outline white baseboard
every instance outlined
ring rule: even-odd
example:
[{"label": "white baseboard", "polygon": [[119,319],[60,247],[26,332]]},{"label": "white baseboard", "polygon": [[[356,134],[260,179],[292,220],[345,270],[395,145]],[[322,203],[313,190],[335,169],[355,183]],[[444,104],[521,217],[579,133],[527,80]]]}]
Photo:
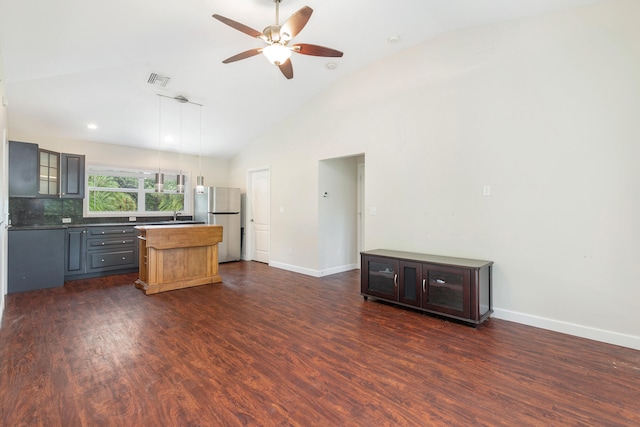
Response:
[{"label": "white baseboard", "polygon": [[631,335],[614,332],[552,319],[546,318],[494,307],[494,311],[492,317],[499,319],[510,321],[562,333],[630,348],[640,350],[640,337]]},{"label": "white baseboard", "polygon": [[357,268],[357,264],[351,264],[327,269],[319,270],[310,269],[278,262],[276,261],[270,261],[269,266],[310,276],[315,277],[321,277],[329,275],[353,270]]},{"label": "white baseboard", "polygon": [[[609,331],[577,324],[537,316],[494,307],[494,311],[492,317],[562,333],[611,344],[634,349],[640,350],[640,337],[632,335]],[[314,277],[321,277],[329,275],[352,270],[357,268],[357,264],[353,264],[322,270],[315,270],[287,264],[275,261],[270,261],[269,266]]]}]

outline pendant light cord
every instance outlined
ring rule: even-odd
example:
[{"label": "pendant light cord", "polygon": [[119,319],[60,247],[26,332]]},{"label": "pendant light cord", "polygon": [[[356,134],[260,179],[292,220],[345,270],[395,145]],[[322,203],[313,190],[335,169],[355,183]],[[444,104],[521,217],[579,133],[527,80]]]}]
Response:
[{"label": "pendant light cord", "polygon": [[199,176],[202,176],[202,159],[201,161],[202,153],[202,107],[200,104],[199,109]]},{"label": "pendant light cord", "polygon": [[162,123],[161,117],[161,113],[162,109],[161,108],[162,98],[163,97],[159,96],[159,111],[158,118],[159,116],[158,127],[158,173],[160,173],[160,165],[161,145],[161,121]]}]

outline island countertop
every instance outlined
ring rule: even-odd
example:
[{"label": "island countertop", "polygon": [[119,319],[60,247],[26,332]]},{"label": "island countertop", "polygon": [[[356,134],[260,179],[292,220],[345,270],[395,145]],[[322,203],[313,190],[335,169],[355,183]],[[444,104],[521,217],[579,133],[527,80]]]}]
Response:
[{"label": "island countertop", "polygon": [[218,244],[223,240],[223,227],[219,225],[199,224],[186,224],[182,225],[148,225],[135,227],[139,234],[139,278],[136,282],[136,286],[144,291],[147,295],[159,292],[221,282],[222,278],[218,275]]},{"label": "island countertop", "polygon": [[146,248],[150,247],[158,249],[183,248],[187,247],[206,246],[219,243],[223,240],[223,227],[219,225],[205,224],[182,224],[180,225],[141,225],[134,227],[139,233],[139,238],[146,240]]}]

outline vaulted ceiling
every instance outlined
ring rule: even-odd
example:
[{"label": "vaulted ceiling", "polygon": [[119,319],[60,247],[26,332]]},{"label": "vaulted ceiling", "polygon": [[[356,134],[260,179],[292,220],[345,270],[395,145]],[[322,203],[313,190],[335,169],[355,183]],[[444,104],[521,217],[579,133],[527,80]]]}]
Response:
[{"label": "vaulted ceiling", "polygon": [[[8,107],[10,138],[44,143],[49,138],[91,141],[173,151],[196,153],[219,157],[231,157],[248,143],[342,76],[448,31],[597,3],[603,0],[347,0],[281,0],[280,23],[303,6],[310,6],[314,11],[307,25],[293,41],[330,47],[344,52],[343,58],[326,58],[293,54],[294,79],[288,80],[261,55],[225,65],[222,60],[243,51],[264,46],[262,42],[213,19],[212,14],[220,14],[260,31],[275,22],[274,0],[19,0],[0,0],[0,38],[4,67],[3,79]],[[151,72],[170,78],[165,87],[148,83]],[[165,141],[162,135],[170,130],[178,135],[172,141]],[[185,96],[191,103],[179,103],[170,98]],[[98,129],[87,129],[88,123],[94,123]]]}]

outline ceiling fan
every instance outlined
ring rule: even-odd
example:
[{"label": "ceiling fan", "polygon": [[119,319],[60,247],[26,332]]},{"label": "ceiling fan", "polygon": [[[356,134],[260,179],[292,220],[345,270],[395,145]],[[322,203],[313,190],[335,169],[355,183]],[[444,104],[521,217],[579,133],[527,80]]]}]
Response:
[{"label": "ceiling fan", "polygon": [[211,15],[216,19],[252,37],[260,39],[267,43],[267,46],[248,50],[230,57],[221,62],[225,64],[248,58],[262,53],[268,58],[270,62],[276,65],[287,79],[293,78],[293,70],[290,57],[293,52],[306,55],[325,57],[343,57],[343,52],[333,49],[317,45],[301,43],[289,45],[290,41],[302,30],[310,18],[313,11],[310,7],[306,6],[294,13],[283,25],[279,25],[279,5],[282,0],[274,0],[276,7],[276,15],[275,24],[267,27],[261,32],[233,20],[217,14]]}]

